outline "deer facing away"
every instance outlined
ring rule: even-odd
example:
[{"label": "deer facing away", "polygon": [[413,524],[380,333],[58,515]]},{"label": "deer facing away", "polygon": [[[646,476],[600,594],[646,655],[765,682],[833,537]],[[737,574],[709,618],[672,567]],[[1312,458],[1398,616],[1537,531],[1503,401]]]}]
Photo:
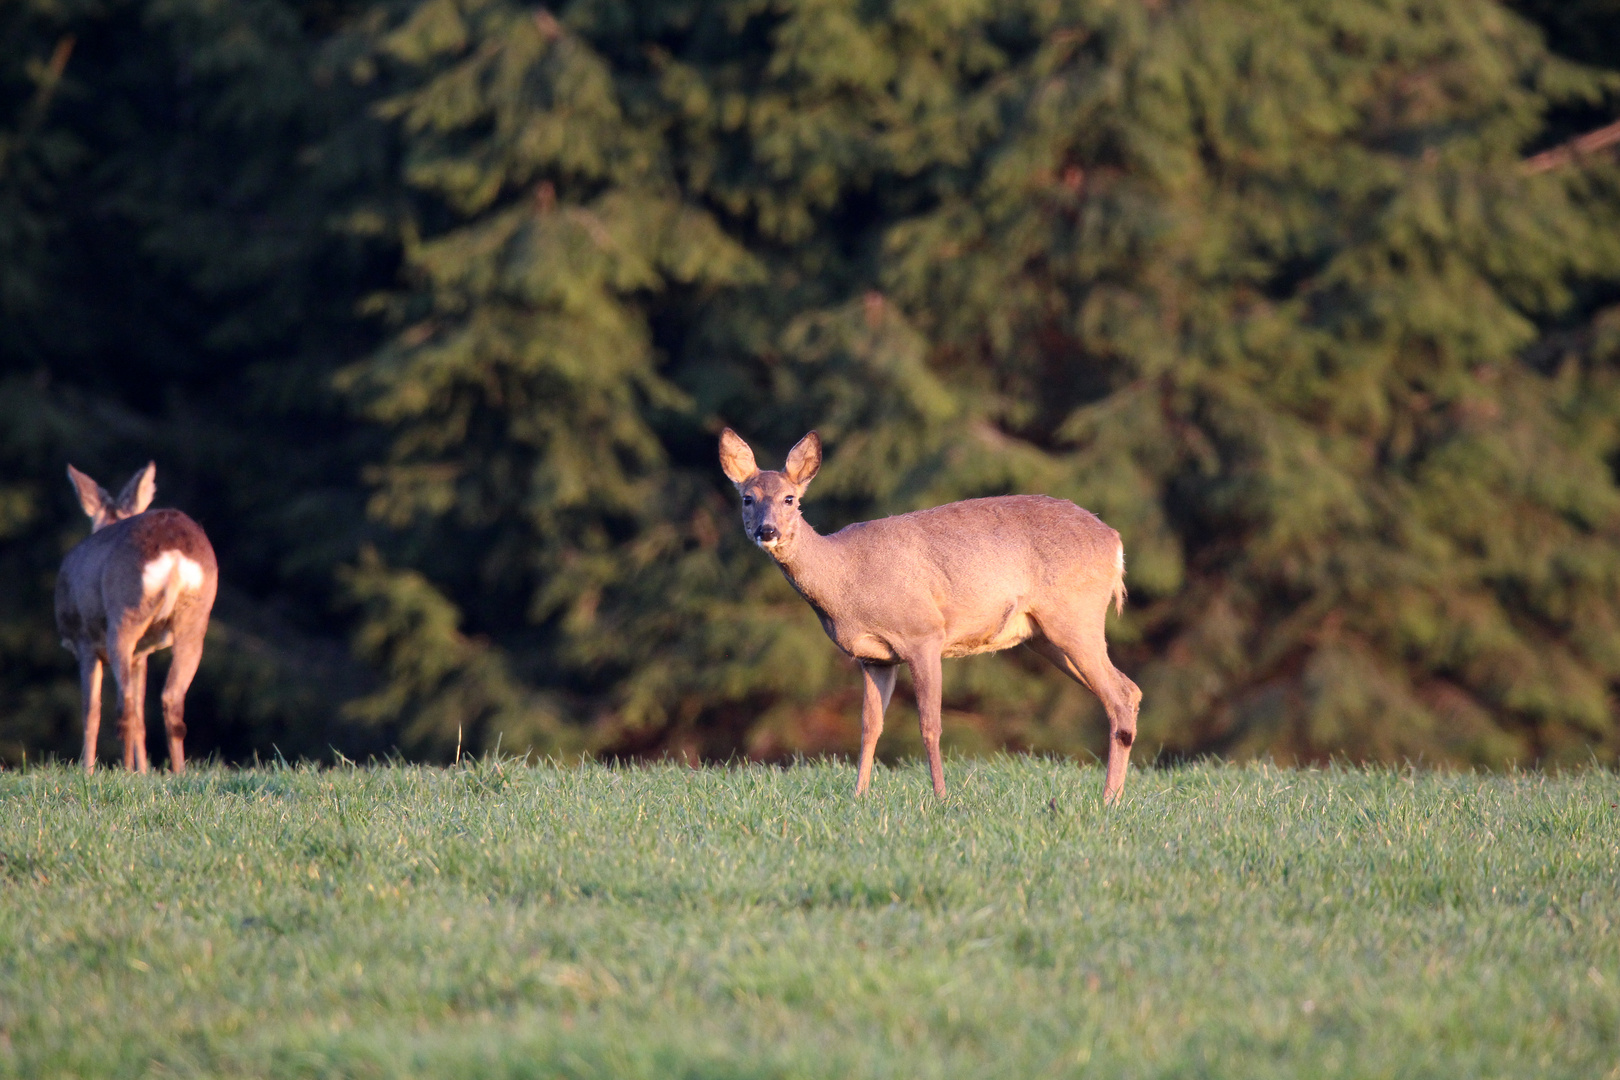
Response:
[{"label": "deer facing away", "polygon": [[175,509],[147,510],[155,493],[155,464],[150,463],[131,478],[116,500],[88,476],[69,465],[67,473],[92,524],[92,534],[67,553],[58,576],[55,615],[63,644],[79,659],[84,733],[82,765],[93,772],[100,724],[103,664],[110,668],[120,694],[120,730],[125,768],[148,771],[144,709],[148,656],[156,649],[173,646],[173,657],[161,698],[172,770],[184,771],[184,698],[197,671],[218,582],[216,556],[204,532],[192,519]]},{"label": "deer facing away", "polygon": [[722,470],[741,493],[743,522],[748,537],[774,558],[787,579],[816,612],[826,633],[842,651],[859,661],[863,672],[862,746],[855,794],[863,794],[869,785],[875,749],[900,662],[911,668],[934,791],[945,796],[941,754],[941,659],[1002,650],[1024,643],[1094,693],[1103,703],[1111,724],[1104,801],[1115,802],[1123,789],[1141,696],[1138,687],[1110,663],[1103,632],[1108,605],[1122,611],[1125,596],[1123,547],[1118,533],[1088,511],[1062,499],[1027,495],[975,499],[848,526],[831,536],[818,535],[800,515],[800,500],[823,461],[819,436],[812,431],[791,449],[784,471],[761,471],[747,443],[727,427],[719,438]]}]

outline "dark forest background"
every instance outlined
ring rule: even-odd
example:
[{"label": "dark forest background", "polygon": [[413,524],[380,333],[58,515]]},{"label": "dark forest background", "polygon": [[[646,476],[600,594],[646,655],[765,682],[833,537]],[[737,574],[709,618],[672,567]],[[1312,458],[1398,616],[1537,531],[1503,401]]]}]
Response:
[{"label": "dark forest background", "polygon": [[[858,746],[858,679],[766,557],[745,542],[714,448],[721,424],[736,426],[771,465],[811,427],[830,450],[806,509],[818,529],[969,496],[1031,490],[1075,499],[1124,533],[1132,603],[1109,627],[1116,662],[1143,687],[1142,753],[1473,764],[1614,762],[1620,742],[1620,172],[1608,149],[1569,153],[1567,143],[1620,117],[1620,0],[576,0],[551,9],[507,0],[6,0],[0,7],[0,762],[76,752],[76,675],[53,630],[51,592],[61,555],[89,530],[63,474],[70,461],[113,488],[155,458],[161,506],[182,507],[208,529],[221,559],[222,591],[188,716],[195,755],[446,759],[457,750],[779,759]],[[1023,651],[947,664],[946,745],[1082,754],[1103,744],[1100,712],[1089,696]],[[917,738],[903,706],[890,715],[887,753],[906,754]]]}]

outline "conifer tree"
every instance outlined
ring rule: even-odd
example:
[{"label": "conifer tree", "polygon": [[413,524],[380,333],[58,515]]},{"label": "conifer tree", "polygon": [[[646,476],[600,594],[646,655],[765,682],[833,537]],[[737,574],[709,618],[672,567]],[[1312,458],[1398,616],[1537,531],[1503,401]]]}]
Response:
[{"label": "conifer tree", "polygon": [[[569,6],[556,16],[443,0],[419,6],[381,45],[411,89],[396,100],[424,207],[406,222],[415,287],[388,299],[401,335],[350,382],[397,437],[374,507],[404,529],[399,544],[491,642],[527,651],[523,682],[571,692],[609,746],[653,739],[702,752],[794,745],[791,721],[849,680],[802,609],[735,538],[706,442],[721,418],[781,444],[818,425],[834,451],[817,493],[823,525],[973,494],[1040,489],[1091,504],[1126,533],[1138,606],[1121,630],[1145,676],[1144,730],[1170,750],[1498,762],[1583,754],[1614,739],[1607,699],[1613,483],[1602,454],[1569,427],[1570,388],[1519,357],[1617,267],[1605,166],[1538,180],[1517,167],[1553,104],[1601,95],[1602,81],[1547,54],[1529,25],[1487,2],[1004,6],[926,4],[871,11],[846,5]],[[1052,677],[1015,664],[964,666],[955,702],[990,717],[1001,740],[1061,746],[1066,725],[1015,720],[1074,708]],[[666,218],[638,217],[645,205],[702,226],[684,275],[660,263]],[[609,393],[572,373],[611,376]]]},{"label": "conifer tree", "polygon": [[[778,452],[814,426],[830,450],[806,511],[818,529],[973,495],[1042,490],[1093,507],[1126,536],[1132,604],[1111,629],[1120,662],[1144,688],[1144,751],[1483,763],[1613,760],[1620,636],[1614,309],[1620,266],[1620,173],[1604,153],[1523,160],[1613,118],[1620,83],[1590,42],[1615,30],[1603,4],[1476,0],[1245,0],[890,3],[576,0],[547,11],[504,0],[125,0],[84,6],[26,2],[6,8],[0,78],[0,572],[20,585],[0,595],[0,757],[70,745],[75,685],[50,629],[49,586],[60,553],[83,529],[58,474],[69,455],[99,476],[158,457],[162,492],[210,528],[227,581],[195,700],[196,732],[228,755],[400,749],[427,759],[485,750],[781,756],[853,745],[857,680],[778,573],[740,534],[712,442],[722,422]],[[1012,653],[949,668],[947,735],[962,745],[1081,751],[1100,736],[1089,699],[1038,661]]]}]

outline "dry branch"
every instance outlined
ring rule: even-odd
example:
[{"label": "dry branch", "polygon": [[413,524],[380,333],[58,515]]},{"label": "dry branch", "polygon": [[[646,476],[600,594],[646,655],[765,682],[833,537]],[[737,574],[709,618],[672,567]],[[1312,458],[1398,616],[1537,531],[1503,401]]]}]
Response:
[{"label": "dry branch", "polygon": [[1544,173],[1571,163],[1580,158],[1620,142],[1620,121],[1615,121],[1544,151],[1524,160],[1521,164],[1522,171],[1528,175]]}]

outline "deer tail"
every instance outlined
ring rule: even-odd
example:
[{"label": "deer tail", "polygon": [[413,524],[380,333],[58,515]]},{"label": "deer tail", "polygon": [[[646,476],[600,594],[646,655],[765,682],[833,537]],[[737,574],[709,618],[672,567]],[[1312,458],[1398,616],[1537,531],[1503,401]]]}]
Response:
[{"label": "deer tail", "polygon": [[175,608],[182,585],[181,575],[177,568],[171,571],[165,584],[161,605],[157,618],[166,619],[171,616]]},{"label": "deer tail", "polygon": [[1116,571],[1112,593],[1112,598],[1117,615],[1122,615],[1124,605],[1127,595],[1127,590],[1124,583],[1125,565],[1123,546],[1122,542],[1116,541]]},{"label": "deer tail", "polygon": [[175,552],[163,552],[143,569],[142,580],[148,604],[156,602],[152,617],[156,622],[169,618],[172,614],[183,586],[183,578],[178,564],[179,558]]}]

